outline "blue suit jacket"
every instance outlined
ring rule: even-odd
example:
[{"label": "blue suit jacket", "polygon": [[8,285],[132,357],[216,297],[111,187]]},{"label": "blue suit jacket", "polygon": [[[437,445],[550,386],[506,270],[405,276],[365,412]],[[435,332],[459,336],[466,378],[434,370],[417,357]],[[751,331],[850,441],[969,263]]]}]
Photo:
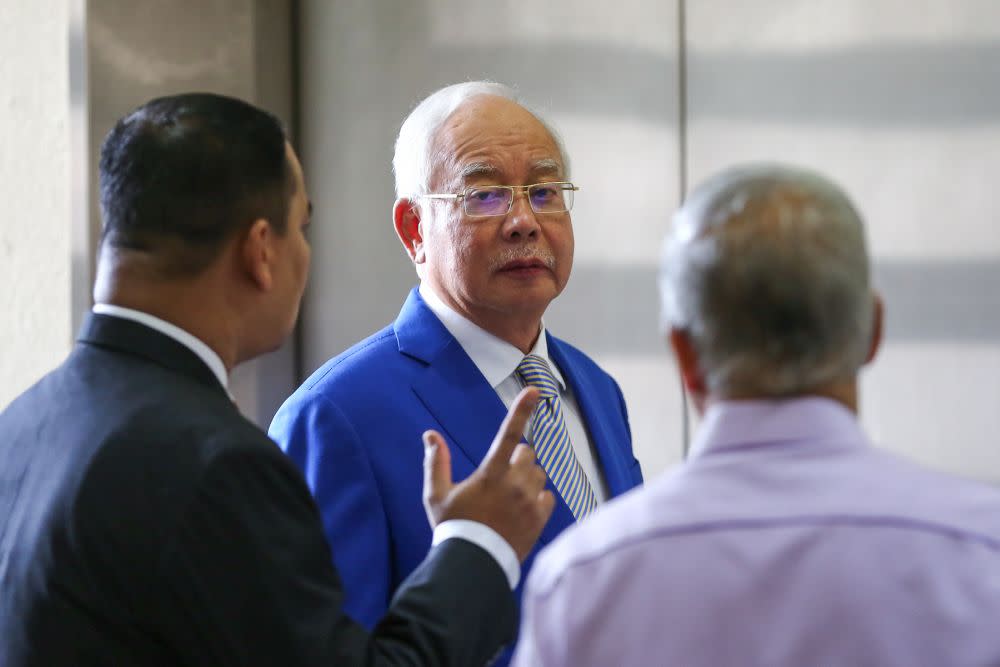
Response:
[{"label": "blue suit jacket", "polygon": [[[281,407],[270,426],[270,434],[302,470],[319,505],[328,540],[335,545],[334,561],[346,584],[345,611],[369,628],[385,613],[394,590],[426,556],[433,536],[422,505],[423,453],[421,434],[430,427],[444,434],[452,454],[453,475],[457,481],[469,475],[484,457],[507,410],[479,369],[413,289],[394,323],[334,358],[314,373]],[[619,495],[642,482],[640,467],[633,455],[624,399],[615,381],[579,350],[549,335],[548,350],[574,394],[591,437],[611,496]],[[557,493],[556,507],[535,551],[549,543],[575,519]],[[525,576],[533,559],[534,551],[523,566]]]}]

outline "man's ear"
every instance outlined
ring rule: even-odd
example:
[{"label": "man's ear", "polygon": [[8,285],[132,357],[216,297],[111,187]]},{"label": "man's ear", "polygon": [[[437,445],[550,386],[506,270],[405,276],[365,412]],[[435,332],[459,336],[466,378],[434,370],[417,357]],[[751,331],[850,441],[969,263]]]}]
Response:
[{"label": "man's ear", "polygon": [[422,236],[421,219],[421,214],[418,204],[411,198],[398,198],[395,202],[393,208],[393,220],[396,233],[414,264],[422,264],[425,260],[425,254]]},{"label": "man's ear", "polygon": [[260,289],[264,291],[270,290],[272,286],[275,254],[273,246],[275,233],[267,219],[256,219],[244,234],[241,241],[240,255],[243,270],[251,281]]},{"label": "man's ear", "polygon": [[700,368],[697,350],[687,331],[676,328],[671,328],[668,337],[670,345],[674,352],[685,388],[694,398],[706,396],[706,383]]},{"label": "man's ear", "polygon": [[884,305],[882,298],[877,292],[873,292],[873,313],[871,337],[869,349],[864,363],[867,364],[872,362],[875,358],[880,348],[883,335]]}]

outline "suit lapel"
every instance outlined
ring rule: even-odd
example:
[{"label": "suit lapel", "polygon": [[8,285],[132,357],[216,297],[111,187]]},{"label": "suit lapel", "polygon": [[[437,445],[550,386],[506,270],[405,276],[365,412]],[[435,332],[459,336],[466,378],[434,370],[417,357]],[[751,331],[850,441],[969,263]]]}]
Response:
[{"label": "suit lapel", "polygon": [[632,461],[624,458],[621,453],[628,450],[616,438],[611,431],[607,416],[619,412],[619,406],[597,404],[594,399],[604,394],[593,386],[593,380],[571,361],[564,348],[563,343],[553,336],[548,335],[548,347],[550,355],[557,365],[571,388],[597,454],[599,465],[604,474],[610,496],[614,497],[632,488],[633,484],[630,471]]},{"label": "suit lapel", "polygon": [[475,467],[482,461],[506,412],[503,403],[466,353],[427,306],[414,287],[394,325],[400,352],[423,362],[427,365],[414,382],[412,388],[419,399],[442,427],[450,445],[459,448]]}]

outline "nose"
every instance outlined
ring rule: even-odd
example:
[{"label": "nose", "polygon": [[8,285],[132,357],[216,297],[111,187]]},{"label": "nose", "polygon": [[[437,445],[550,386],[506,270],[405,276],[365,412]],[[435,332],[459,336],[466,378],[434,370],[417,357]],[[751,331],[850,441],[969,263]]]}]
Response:
[{"label": "nose", "polygon": [[526,188],[515,189],[511,210],[503,222],[503,232],[505,240],[514,241],[520,241],[528,239],[534,239],[540,232],[540,226],[536,214],[531,207],[528,198],[528,193]]}]

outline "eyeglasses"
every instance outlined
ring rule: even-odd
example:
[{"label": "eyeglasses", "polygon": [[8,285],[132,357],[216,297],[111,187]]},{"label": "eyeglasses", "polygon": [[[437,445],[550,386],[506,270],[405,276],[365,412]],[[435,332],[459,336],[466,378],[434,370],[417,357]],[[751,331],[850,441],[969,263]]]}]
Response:
[{"label": "eyeglasses", "polygon": [[580,189],[569,182],[548,182],[529,185],[515,186],[492,185],[488,186],[472,186],[457,194],[424,194],[418,196],[436,199],[452,199],[462,201],[464,214],[470,217],[483,217],[507,215],[512,209],[515,191],[526,190],[531,210],[540,214],[569,212],[574,202],[574,192]]}]

